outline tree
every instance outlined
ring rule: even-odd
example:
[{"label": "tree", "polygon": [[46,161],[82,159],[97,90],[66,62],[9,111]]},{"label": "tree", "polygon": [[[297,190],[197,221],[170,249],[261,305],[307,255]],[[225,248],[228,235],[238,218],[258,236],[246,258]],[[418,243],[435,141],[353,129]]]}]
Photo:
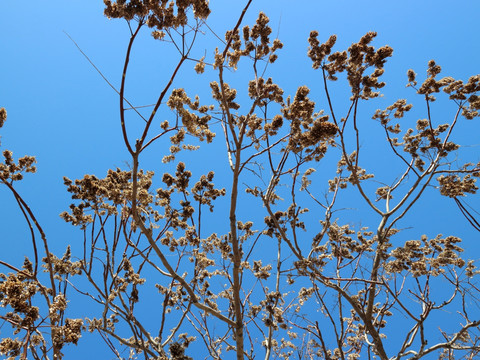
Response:
[{"label": "tree", "polygon": [[[477,273],[473,260],[461,259],[461,239],[453,235],[405,237],[402,222],[432,188],[456,203],[473,226],[479,227],[461,197],[476,193],[480,164],[466,161],[453,137],[464,121],[478,118],[480,75],[470,77],[467,82],[440,76],[441,68],[432,60],[427,65],[427,77],[418,84],[414,70],[407,71],[408,86],[426,103],[426,115],[411,123],[412,105],[402,98],[370,115],[363,109],[380,98],[385,64],[394,51],[389,46],[373,47],[376,32],[367,33],[345,51],[334,51],[336,35],[322,44],[316,31],[310,32],[308,55],[323,84],[327,110],[320,110],[304,84],[290,97],[266,73],[272,69],[284,44],[273,38],[267,15],[260,13],[254,25],[243,25],[243,19],[251,4],[249,0],[220,47],[198,59],[193,50],[211,11],[206,0],[175,2],[105,1],[105,16],[126,21],[131,32],[118,91],[120,123],[125,146],[131,158],[129,170],[110,169],[104,179],[90,174],[76,180],[63,179],[74,203],[60,216],[83,232],[83,251],[77,254],[68,247],[60,258],[49,251],[49,241],[34,213],[13,185],[27,172],[36,172],[35,157],[27,156],[15,161],[11,152],[5,149],[0,178],[17,202],[30,229],[34,253],[21,264],[0,261],[8,272],[1,275],[2,318],[13,330],[0,342],[0,352],[11,358],[63,358],[62,349],[66,344],[77,344],[83,332],[96,332],[118,358],[125,358],[123,348],[130,351],[128,358],[163,359],[189,359],[197,347],[204,358],[270,358],[379,359],[427,358],[432,354],[444,359],[475,358],[480,349]],[[178,51],[178,62],[146,116],[126,99],[129,64],[135,42],[146,27],[163,46],[174,46]],[[219,184],[210,168],[196,178],[178,158],[185,152],[206,149],[219,150],[218,142],[224,147],[230,175]],[[193,63],[198,73],[216,74],[210,85],[214,105],[189,96],[183,87],[173,86],[180,68]],[[161,182],[151,170],[141,169],[141,159],[157,144],[170,146],[163,158]],[[342,218],[341,208],[354,200],[362,213],[371,212],[367,227]],[[456,112],[448,121],[436,119],[431,113],[437,96],[454,104]],[[70,287],[90,305],[83,319],[69,316]],[[346,81],[351,91],[346,109],[336,107],[331,90],[336,81]],[[230,84],[249,67],[248,98]],[[372,150],[390,153],[391,161],[377,163],[370,155]],[[444,325],[438,314],[449,310],[457,319]],[[167,106],[172,115],[168,120],[160,120],[157,113]],[[142,121],[141,127],[128,116],[133,110]],[[6,110],[1,108],[0,126],[6,121]],[[371,129],[372,120],[380,131]],[[400,323],[404,331],[395,332]]]}]

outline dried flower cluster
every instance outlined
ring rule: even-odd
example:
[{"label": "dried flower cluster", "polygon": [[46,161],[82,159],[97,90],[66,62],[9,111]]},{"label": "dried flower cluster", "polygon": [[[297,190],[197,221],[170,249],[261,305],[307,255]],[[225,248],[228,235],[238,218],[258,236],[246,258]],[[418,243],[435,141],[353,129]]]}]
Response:
[{"label": "dried flower cluster", "polygon": [[166,0],[120,0],[116,1],[104,0],[105,6],[104,14],[109,18],[122,18],[128,21],[134,20],[145,21],[149,28],[157,28],[157,32],[165,29],[176,28],[187,25],[188,21],[187,12],[189,8],[193,9],[194,18],[205,19],[209,16],[210,12],[208,1],[202,0],[184,0],[175,2]]}]

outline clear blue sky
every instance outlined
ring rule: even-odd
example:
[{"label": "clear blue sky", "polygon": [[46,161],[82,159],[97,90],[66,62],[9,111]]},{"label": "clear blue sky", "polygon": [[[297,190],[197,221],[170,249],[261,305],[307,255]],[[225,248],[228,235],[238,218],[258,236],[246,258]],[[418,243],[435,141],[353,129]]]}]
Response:
[{"label": "clear blue sky", "polygon": [[[62,252],[67,244],[81,242],[81,232],[64,223],[57,215],[68,208],[69,197],[64,188],[62,177],[80,178],[85,174],[94,174],[102,178],[109,168],[123,167],[129,158],[123,146],[118,115],[118,97],[85,59],[64,32],[69,34],[111,82],[118,87],[128,35],[126,22],[104,18],[102,1],[54,0],[28,2],[11,0],[1,0],[0,5],[0,106],[7,109],[8,119],[1,131],[1,149],[11,149],[16,158],[25,154],[36,155],[38,163],[38,174],[28,176],[17,188],[38,216],[54,249]],[[394,54],[386,66],[387,87],[384,105],[402,97],[414,98],[413,90],[405,89],[407,69],[412,68],[423,78],[428,60],[434,59],[442,66],[443,74],[466,80],[470,76],[480,73],[478,30],[480,2],[436,0],[377,1],[255,0],[243,23],[252,24],[261,10],[270,17],[273,30],[284,43],[279,60],[270,70],[270,76],[284,87],[286,93],[293,93],[298,86],[305,84],[311,87],[313,96],[323,102],[319,72],[312,72],[310,60],[306,57],[308,33],[318,29],[321,41],[336,33],[338,40],[336,49],[345,49],[369,30],[379,32],[373,45],[380,46],[387,44],[394,48]],[[165,79],[163,70],[169,67],[168,53],[164,53],[146,32],[135,48],[127,98],[138,105],[153,103],[158,91],[158,83]],[[457,212],[453,202],[443,199],[434,206],[427,202],[419,205],[415,216],[423,220],[417,232],[451,232],[463,238],[474,258],[480,249],[479,236]],[[5,188],[0,190],[0,241],[4,247],[1,256],[19,264],[30,251],[29,239],[25,231],[24,221]],[[211,0],[212,14],[207,24],[219,34],[234,26],[245,1],[231,0]],[[198,93],[209,102],[208,73],[202,77],[192,76],[193,62],[180,76],[174,86],[187,88],[190,94]],[[473,161],[480,161],[480,139],[472,121],[460,130],[459,143],[476,146],[468,148]],[[194,53],[199,57],[212,54],[211,40],[201,40]],[[89,351],[81,342],[77,350],[65,349],[69,359],[82,359]],[[145,161],[146,167],[160,164],[162,155],[151,150]],[[440,99],[435,111],[438,117],[450,115],[450,107],[442,105]],[[478,196],[470,198],[469,203],[479,211]],[[227,162],[217,166],[227,175]],[[101,345],[106,357],[111,356]]]}]

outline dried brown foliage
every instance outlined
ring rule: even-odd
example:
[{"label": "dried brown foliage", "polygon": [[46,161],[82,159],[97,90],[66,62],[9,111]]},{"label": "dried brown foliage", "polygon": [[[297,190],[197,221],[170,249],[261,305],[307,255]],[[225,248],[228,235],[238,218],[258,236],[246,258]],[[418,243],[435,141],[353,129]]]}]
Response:
[{"label": "dried brown foliage", "polygon": [[[74,202],[60,217],[82,230],[84,252],[73,257],[69,246],[61,259],[49,252],[47,238],[33,213],[13,185],[27,172],[35,172],[35,157],[25,156],[16,161],[7,149],[0,167],[0,181],[12,192],[31,230],[34,260],[26,259],[21,267],[0,261],[9,272],[0,274],[1,319],[12,327],[12,336],[5,336],[0,343],[0,353],[9,358],[60,359],[65,344],[78,344],[83,331],[98,332],[117,358],[122,359],[121,348],[130,349],[129,358],[162,359],[191,359],[189,346],[202,349],[202,358],[272,358],[368,359],[418,359],[434,354],[441,359],[475,358],[480,350],[477,272],[474,262],[462,255],[461,239],[453,235],[420,235],[415,239],[406,238],[399,225],[432,186],[443,196],[457,198],[476,194],[480,165],[455,161],[460,146],[453,141],[454,131],[479,113],[480,76],[473,76],[465,83],[450,77],[438,78],[442,70],[433,60],[428,63],[426,79],[418,86],[414,70],[407,71],[408,84],[428,105],[425,117],[412,123],[407,120],[413,107],[403,98],[370,116],[382,131],[392,158],[394,176],[375,185],[373,165],[361,157],[363,140],[369,136],[367,120],[360,120],[359,103],[376,101],[385,83],[379,80],[393,51],[389,46],[373,47],[376,32],[367,33],[345,51],[333,52],[336,35],[321,44],[317,30],[310,33],[308,55],[324,87],[327,110],[318,110],[309,88],[303,84],[290,96],[270,77],[264,78],[266,64],[274,64],[283,45],[272,33],[267,15],[260,13],[254,25],[240,27],[250,0],[233,28],[225,34],[225,42],[210,55],[212,61],[195,60],[195,70],[201,74],[208,66],[217,76],[210,84],[214,105],[201,105],[199,97],[192,99],[183,88],[171,89],[179,69],[191,61],[194,39],[210,12],[207,1],[105,1],[105,16],[127,20],[132,31],[125,60],[120,90],[120,120],[125,146],[131,155],[131,170],[109,170],[104,179],[90,174],[76,180],[63,179]],[[145,26],[153,29],[154,39],[169,39],[179,50],[178,64],[139,131],[140,136],[132,143],[125,115],[125,83],[133,43]],[[140,169],[140,159],[153,143],[170,144],[162,162],[174,162],[183,150],[194,150],[224,139],[231,177],[219,187],[207,161],[205,173],[195,176],[181,161],[160,176]],[[333,216],[340,201],[357,193],[369,214],[369,227],[356,227]],[[84,320],[68,318],[67,288],[73,287],[90,303]],[[458,109],[451,119],[435,120],[430,111],[433,102],[443,91]],[[350,89],[347,109],[333,107],[329,81],[338,81],[344,76]],[[247,92],[250,102],[241,102],[233,85],[237,70],[251,66]],[[314,174],[330,156],[338,167],[326,183]],[[435,319],[446,310],[458,314],[458,326],[444,326]],[[159,121],[157,114],[161,106],[172,110],[172,120]],[[6,121],[6,110],[0,108],[0,128]],[[241,211],[245,203],[255,211]]]}]

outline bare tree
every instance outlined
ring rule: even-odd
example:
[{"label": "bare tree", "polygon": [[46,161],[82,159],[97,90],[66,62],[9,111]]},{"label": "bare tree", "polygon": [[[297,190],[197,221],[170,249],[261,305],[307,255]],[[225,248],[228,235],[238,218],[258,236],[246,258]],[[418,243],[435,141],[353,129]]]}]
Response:
[{"label": "bare tree", "polygon": [[[83,232],[83,254],[72,254],[69,247],[60,259],[48,251],[48,240],[34,214],[13,185],[27,172],[35,172],[35,158],[27,156],[15,162],[10,151],[3,151],[5,161],[0,166],[0,179],[16,200],[31,231],[34,260],[26,259],[21,267],[0,261],[11,273],[1,275],[0,294],[4,311],[0,318],[11,325],[12,335],[2,337],[0,352],[10,358],[61,359],[63,345],[78,342],[83,331],[96,332],[117,358],[190,359],[188,346],[202,350],[202,358],[283,359],[421,359],[432,353],[441,359],[475,358],[480,349],[477,271],[473,261],[461,259],[461,239],[453,235],[419,236],[415,239],[406,239],[400,225],[432,188],[455,201],[473,226],[479,225],[460,199],[477,191],[480,163],[460,162],[454,135],[465,119],[478,118],[480,75],[471,77],[466,83],[449,77],[438,78],[442,69],[432,60],[428,63],[426,79],[419,85],[414,70],[407,71],[408,87],[426,103],[425,119],[409,122],[412,106],[403,98],[384,109],[365,116],[362,104],[375,101],[381,94],[384,65],[394,51],[388,46],[372,47],[376,32],[367,33],[345,51],[333,52],[336,35],[321,44],[316,31],[310,32],[308,54],[323,86],[327,110],[319,110],[306,85],[299,86],[294,96],[287,96],[268,74],[284,44],[273,38],[267,15],[260,13],[254,25],[241,25],[252,1],[248,1],[230,30],[212,54],[212,61],[196,57],[195,42],[208,29],[209,1],[105,1],[105,16],[127,21],[130,33],[118,95],[122,139],[131,158],[130,170],[111,169],[103,179],[89,174],[78,180],[63,179],[74,202],[61,216]],[[132,47],[146,27],[163,46],[174,46],[179,58],[166,83],[157,89],[158,97],[148,116],[125,98]],[[178,158],[186,151],[215,148],[217,142],[224,147],[229,180],[219,187],[210,168],[196,178]],[[192,99],[183,87],[175,87],[180,69],[191,64],[200,75],[208,66],[216,76],[210,83],[214,105],[202,105],[197,95]],[[164,167],[175,166],[157,181],[152,170],[141,170],[141,159],[155,144],[167,144],[170,151],[163,156]],[[366,224],[358,227],[336,215],[350,199],[360,199],[361,213],[370,213]],[[74,299],[90,303],[84,320],[67,318],[67,287],[76,289]],[[456,111],[449,120],[436,120],[431,111],[436,96],[446,97],[455,104]],[[331,82],[347,81],[350,91],[347,108],[337,108],[332,101]],[[249,74],[248,101],[237,100],[237,91],[231,84],[239,74]],[[392,154],[390,163],[376,162],[362,154],[372,148]],[[449,310],[458,326],[443,325],[441,315]],[[338,164],[327,178],[315,174],[332,164]],[[165,108],[173,114],[170,120],[159,121],[158,112]],[[135,111],[142,124],[130,122],[127,113]],[[383,136],[372,139],[372,125],[381,130]],[[0,126],[6,121],[6,110],[0,110]],[[241,211],[243,203],[256,210]],[[228,207],[219,211],[219,203]]]}]

